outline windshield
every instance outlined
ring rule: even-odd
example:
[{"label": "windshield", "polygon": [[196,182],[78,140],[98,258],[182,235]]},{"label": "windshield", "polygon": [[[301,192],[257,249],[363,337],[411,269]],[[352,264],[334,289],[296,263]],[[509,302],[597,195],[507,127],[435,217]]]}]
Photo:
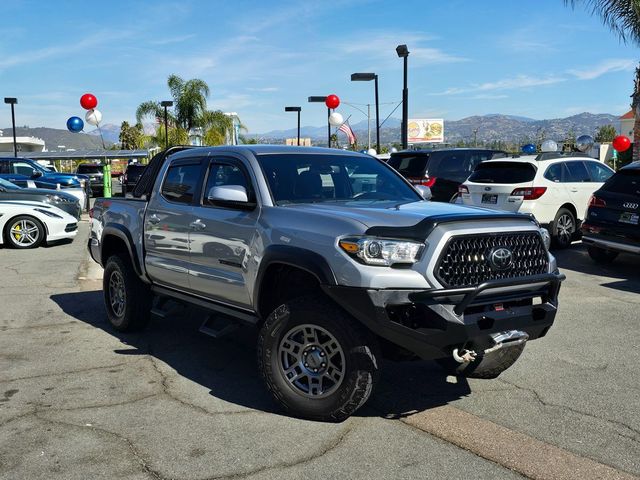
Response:
[{"label": "windshield", "polygon": [[79,165],[78,168],[78,173],[102,173],[103,168],[102,166],[90,165]]},{"label": "windshield", "polygon": [[480,163],[468,179],[469,182],[476,183],[515,184],[529,182],[533,180],[536,174],[536,169],[532,164],[525,162],[516,162],[493,161]]},{"label": "windshield", "polygon": [[276,204],[281,205],[293,203],[320,203],[341,201],[358,202],[386,201],[399,202],[410,202],[422,200],[418,194],[400,177],[383,163],[372,157],[322,154],[313,155],[307,154],[263,154],[258,157]]},{"label": "windshield", "polygon": [[1,178],[0,179],[0,187],[1,187],[7,190],[17,190],[22,188],[8,181]]}]

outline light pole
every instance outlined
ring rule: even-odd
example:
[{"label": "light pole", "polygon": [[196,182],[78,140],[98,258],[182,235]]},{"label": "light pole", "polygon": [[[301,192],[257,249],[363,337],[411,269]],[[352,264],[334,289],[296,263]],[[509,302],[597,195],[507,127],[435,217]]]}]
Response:
[{"label": "light pole", "polygon": [[[308,98],[308,102],[313,103],[325,103],[327,97],[325,96],[309,96]],[[327,107],[328,121],[328,148],[331,148],[331,126],[329,122],[329,118],[331,113],[331,109]]]},{"label": "light pole", "polygon": [[[367,116],[367,128],[368,144],[367,149],[371,149],[371,139],[370,118],[370,108],[371,104],[366,104],[367,108],[367,111],[365,112],[361,109],[355,104],[346,102],[343,101],[342,103],[356,109]],[[364,104],[360,104],[363,105],[364,107]]]},{"label": "light pole", "polygon": [[160,106],[164,107],[164,114],[165,136],[165,148],[168,148],[168,117],[167,108],[173,106],[173,101],[162,101]]},{"label": "light pole", "polygon": [[379,106],[378,83],[378,75],[374,73],[353,73],[351,76],[351,81],[369,81],[373,80],[375,84],[375,96],[376,118],[376,152],[380,154],[380,134],[379,111]]},{"label": "light pole", "polygon": [[291,106],[289,107],[285,107],[285,112],[297,112],[297,146],[300,146],[300,123],[301,107],[299,106]]},{"label": "light pole", "polygon": [[17,157],[17,146],[16,135],[15,118],[14,105],[18,103],[17,98],[11,97],[5,97],[4,100],[5,104],[11,104],[12,125],[13,135],[14,157]]},{"label": "light pole", "polygon": [[406,44],[396,46],[396,50],[398,57],[403,58],[403,87],[402,98],[403,108],[402,113],[401,140],[403,149],[408,149],[408,84],[407,80],[408,74],[408,58],[409,52]]}]

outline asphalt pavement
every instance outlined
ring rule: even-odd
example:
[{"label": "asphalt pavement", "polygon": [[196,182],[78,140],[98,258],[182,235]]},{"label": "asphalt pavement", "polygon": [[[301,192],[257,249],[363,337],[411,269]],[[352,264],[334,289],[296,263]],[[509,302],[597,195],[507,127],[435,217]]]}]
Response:
[{"label": "asphalt pavement", "polygon": [[282,415],[262,385],[255,367],[255,331],[243,330],[236,335],[217,340],[198,333],[201,315],[192,309],[171,318],[154,318],[147,330],[139,334],[120,334],[109,328],[103,308],[99,268],[86,256],[87,223],[82,221],[78,237],[71,243],[28,251],[0,250],[0,479],[176,478],[181,479],[234,478],[436,478],[632,478],[640,473],[640,339],[640,259],[628,256],[605,268],[593,266],[579,242],[557,256],[567,278],[561,292],[561,311],[547,337],[528,344],[517,364],[495,380],[467,380],[445,376],[432,362],[384,363],[379,388],[366,407],[344,423],[332,424],[304,421]]}]

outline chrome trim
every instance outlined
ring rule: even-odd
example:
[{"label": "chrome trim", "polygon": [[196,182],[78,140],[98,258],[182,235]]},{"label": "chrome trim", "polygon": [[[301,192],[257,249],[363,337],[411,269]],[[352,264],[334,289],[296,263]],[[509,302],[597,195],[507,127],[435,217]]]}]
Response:
[{"label": "chrome trim", "polygon": [[589,243],[607,248],[624,251],[629,253],[640,254],[640,247],[634,247],[634,246],[607,240],[597,239],[587,236],[583,236],[583,243]]}]

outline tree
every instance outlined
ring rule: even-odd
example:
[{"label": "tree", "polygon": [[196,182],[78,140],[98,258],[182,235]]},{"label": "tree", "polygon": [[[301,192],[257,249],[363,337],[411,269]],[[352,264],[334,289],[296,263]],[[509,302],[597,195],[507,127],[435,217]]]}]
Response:
[{"label": "tree", "polygon": [[567,151],[569,152],[573,151],[573,149],[576,143],[576,136],[574,128],[572,127],[566,134],[563,144],[563,151]]},{"label": "tree", "polygon": [[[630,43],[640,46],[640,2],[636,0],[564,0],[564,2],[574,8],[579,4],[584,4],[586,8],[590,10],[593,15],[597,15],[606,26],[619,37],[623,43]],[[635,112],[640,111],[640,67],[637,67],[635,73],[634,87],[632,95],[631,107],[635,114],[633,154],[632,158],[634,162],[640,160],[640,114]]]},{"label": "tree", "polygon": [[139,149],[143,148],[148,139],[145,135],[143,127],[141,123],[137,123],[133,128],[127,121],[123,121],[120,128],[119,140],[122,149]]},{"label": "tree", "polygon": [[616,128],[612,125],[602,125],[597,131],[595,137],[595,141],[600,143],[611,142],[613,141],[617,134]]}]

